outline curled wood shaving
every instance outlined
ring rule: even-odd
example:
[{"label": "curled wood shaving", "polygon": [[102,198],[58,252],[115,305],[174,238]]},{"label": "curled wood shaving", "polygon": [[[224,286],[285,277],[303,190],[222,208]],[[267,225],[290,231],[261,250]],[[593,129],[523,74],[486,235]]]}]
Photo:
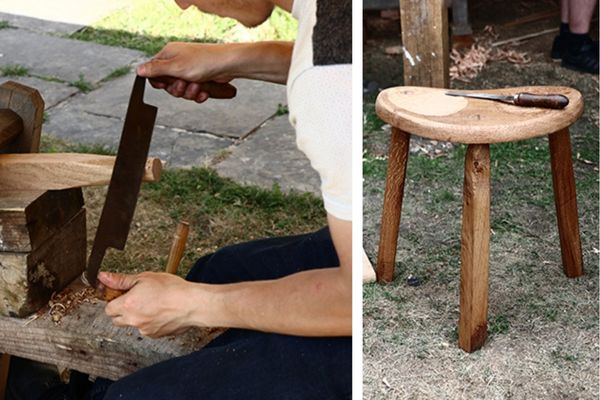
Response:
[{"label": "curled wood shaving", "polygon": [[54,293],[48,303],[49,309],[48,314],[56,325],[60,325],[63,317],[69,314],[83,303],[87,303],[96,304],[95,293],[94,288],[88,287],[75,292],[68,288],[58,294]]},{"label": "curled wood shaving", "polygon": [[498,36],[493,27],[488,25],[484,29],[482,36],[475,38],[475,42],[470,48],[458,50],[453,48],[449,56],[452,63],[449,71],[451,80],[457,80],[465,82],[469,82],[476,77],[487,64],[491,61],[506,61],[510,63],[520,65],[532,62],[526,52],[522,52],[506,47],[493,47],[491,44]]}]

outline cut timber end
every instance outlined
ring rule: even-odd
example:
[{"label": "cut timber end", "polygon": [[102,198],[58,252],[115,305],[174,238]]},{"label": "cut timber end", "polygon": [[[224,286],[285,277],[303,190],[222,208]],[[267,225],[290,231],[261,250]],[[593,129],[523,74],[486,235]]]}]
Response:
[{"label": "cut timber end", "polygon": [[70,190],[40,193],[12,193],[12,199],[9,194],[3,192],[0,196],[0,241],[2,248],[0,255],[0,315],[6,315],[22,317],[36,311],[48,301],[52,293],[61,290],[84,271],[86,258],[86,220],[81,189],[68,189]]},{"label": "cut timber end", "polygon": [[37,153],[39,150],[41,130],[43,120],[44,102],[38,91],[34,89],[12,81],[8,81],[0,85],[0,109],[8,109],[14,112],[21,118],[23,125],[23,132],[16,137],[5,147],[3,145],[1,151],[11,153]]}]

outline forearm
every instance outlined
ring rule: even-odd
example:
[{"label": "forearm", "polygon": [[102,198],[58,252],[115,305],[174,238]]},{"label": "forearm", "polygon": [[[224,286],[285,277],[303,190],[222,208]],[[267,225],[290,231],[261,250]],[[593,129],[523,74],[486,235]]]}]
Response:
[{"label": "forearm", "polygon": [[293,46],[293,42],[273,41],[265,42],[228,44],[230,53],[228,59],[230,64],[226,67],[229,75],[234,78],[242,78],[266,81],[283,84],[286,83],[290,65]]},{"label": "forearm", "polygon": [[[351,335],[351,279],[346,278],[340,267],[305,271],[276,280],[220,285],[208,288],[204,285],[191,290],[188,299],[190,305],[199,304],[189,315],[191,325],[223,326],[305,336],[342,336]],[[201,304],[207,301],[206,289],[212,292],[207,304]],[[207,318],[207,307],[209,311]]]}]

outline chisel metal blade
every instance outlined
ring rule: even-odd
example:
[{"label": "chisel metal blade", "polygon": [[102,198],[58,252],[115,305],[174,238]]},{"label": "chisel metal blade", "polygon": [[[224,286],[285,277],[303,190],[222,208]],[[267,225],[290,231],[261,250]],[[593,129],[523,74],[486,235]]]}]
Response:
[{"label": "chisel metal blade", "polygon": [[157,108],[143,102],[146,79],[137,75],[136,77],[130,99],[114,167],[93,245],[86,271],[86,278],[94,288],[97,284],[97,275],[108,247],[124,250],[138,198],[157,113]]}]

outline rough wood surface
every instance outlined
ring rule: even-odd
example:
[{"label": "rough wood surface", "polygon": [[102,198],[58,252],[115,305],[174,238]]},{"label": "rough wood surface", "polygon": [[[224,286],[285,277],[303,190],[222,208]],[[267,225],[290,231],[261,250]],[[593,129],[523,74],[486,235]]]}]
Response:
[{"label": "rough wood surface", "polygon": [[[485,93],[503,94],[507,95],[522,92],[537,94],[562,94],[569,98],[569,105],[561,110],[521,107],[493,101],[469,98],[465,107],[461,107],[452,96],[446,96],[443,89],[416,87],[397,87],[384,90],[379,95],[376,102],[376,111],[380,118],[391,125],[410,133],[436,140],[463,143],[498,143],[525,139],[545,135],[569,126],[579,118],[583,111],[583,102],[581,94],[576,90],[568,87],[542,86],[537,87],[531,86],[489,90]],[[445,115],[437,115],[429,108],[442,108]],[[430,99],[435,96],[440,98],[435,104]],[[457,111],[449,114],[447,112],[454,109]],[[470,92],[483,92],[479,90]]]},{"label": "rough wood surface", "polygon": [[30,252],[38,247],[62,228],[84,206],[81,188],[75,188],[58,191],[36,192],[12,192],[8,191],[0,193],[0,252]]},{"label": "rough wood surface", "polygon": [[460,294],[459,345],[464,351],[471,352],[480,348],[483,344],[487,335],[488,283],[489,253],[490,219],[490,166],[489,145],[469,145],[467,151],[465,162],[463,202],[463,215],[461,241],[461,271]]},{"label": "rough wood surface", "polygon": [[[0,352],[48,363],[64,365],[82,372],[111,379],[118,379],[139,369],[173,357],[188,354],[205,346],[223,331],[222,329],[195,329],[174,337],[155,339],[140,336],[135,328],[115,328],[104,312],[105,303],[98,300],[96,304],[84,303],[70,314],[62,317],[60,325],[56,325],[49,316],[46,310],[41,310],[37,319],[19,319],[0,316]],[[79,279],[69,287],[73,291],[81,290],[83,286]]]},{"label": "rough wood surface", "polygon": [[12,81],[8,81],[0,85],[0,109],[9,109],[16,113],[21,119],[23,123],[23,131],[7,146],[3,146],[0,151],[10,153],[37,153],[39,150],[41,130],[43,120],[44,102],[41,96],[37,90],[28,87]]},{"label": "rough wood surface", "polygon": [[406,167],[409,149],[410,134],[402,131],[396,128],[392,128],[391,141],[389,151],[386,185],[380,233],[380,239],[376,270],[377,280],[381,282],[389,282],[393,280],[395,265],[395,260],[404,188]]},{"label": "rough wood surface", "polygon": [[566,128],[549,136],[549,140],[555,204],[556,208],[562,259],[564,273],[569,277],[577,277],[583,275],[583,266],[579,227],[575,181],[572,162],[570,138],[568,128]]},{"label": "rough wood surface", "polygon": [[70,221],[36,249],[29,253],[0,252],[0,315],[22,317],[26,316],[40,309],[50,298],[53,292],[60,291],[84,271],[86,263],[86,232],[85,209],[81,209]]},{"label": "rough wood surface", "polygon": [[23,129],[23,122],[21,118],[13,111],[9,109],[0,109],[0,150],[9,143],[16,138],[16,136],[22,133]]},{"label": "rough wood surface", "polygon": [[[88,154],[66,153],[52,153],[48,154],[0,154],[0,190],[57,190],[76,187],[108,185],[112,174],[115,160],[115,156],[108,156]],[[143,178],[143,182],[154,182],[159,180],[162,167],[161,160],[154,158],[148,158]]]},{"label": "rough wood surface", "polygon": [[447,8],[444,0],[431,0],[427,1],[417,0],[401,0],[400,5],[401,26],[404,57],[403,63],[404,69],[404,83],[408,85],[445,88],[449,86],[449,54],[448,23]]}]

